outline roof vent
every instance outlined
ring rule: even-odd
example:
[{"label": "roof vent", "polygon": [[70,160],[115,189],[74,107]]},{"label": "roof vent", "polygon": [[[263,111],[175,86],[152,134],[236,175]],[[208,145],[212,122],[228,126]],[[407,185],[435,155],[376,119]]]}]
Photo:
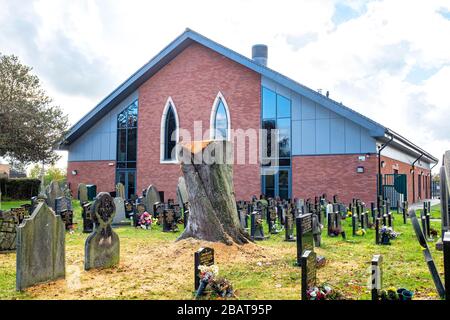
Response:
[{"label": "roof vent", "polygon": [[267,45],[261,44],[257,44],[252,46],[252,59],[257,63],[264,66],[267,66],[268,53],[268,49]]}]

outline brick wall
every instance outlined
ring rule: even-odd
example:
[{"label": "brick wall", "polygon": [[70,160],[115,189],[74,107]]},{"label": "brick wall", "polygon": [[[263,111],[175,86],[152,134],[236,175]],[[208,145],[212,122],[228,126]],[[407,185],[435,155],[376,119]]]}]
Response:
[{"label": "brick wall", "polygon": [[[68,162],[67,175],[67,180],[70,184],[70,188],[74,197],[77,197],[77,189],[79,183],[94,184],[97,186],[97,192],[108,192],[115,191],[115,172],[116,166],[114,161],[87,161],[83,162]],[[72,175],[72,170],[77,170],[77,175]],[[112,166],[108,165],[113,162]]]},{"label": "brick wall", "polygon": [[[340,200],[346,204],[351,202],[352,198],[359,198],[367,204],[376,200],[377,155],[373,154],[367,157],[365,161],[360,161],[355,153],[354,155],[334,155],[312,156],[296,156],[292,158],[292,188],[293,196],[299,198],[313,198],[326,192],[328,199],[332,199],[333,194],[337,194]],[[357,166],[364,166],[364,173],[357,173]]]},{"label": "brick wall", "polygon": [[[411,203],[413,202],[413,175],[409,172],[413,167],[409,164],[387,157],[382,155],[381,158],[385,163],[385,165],[382,169],[382,174],[390,174],[394,173],[394,169],[398,170],[398,174],[407,174],[407,180],[408,202]],[[414,180],[415,188],[414,186],[415,200],[416,202],[420,200],[426,199],[430,198],[430,170],[418,167],[415,168]],[[419,179],[421,179],[421,187],[419,192]]]},{"label": "brick wall", "polygon": [[[219,91],[223,94],[229,108],[231,117],[231,127],[244,129],[260,127],[260,92],[261,88],[260,75],[203,46],[194,43],[188,47],[173,60],[147,81],[139,89],[138,146],[137,169],[137,189],[139,193],[150,184],[154,184],[160,191],[165,191],[165,199],[172,198],[176,199],[176,189],[178,178],[182,173],[178,164],[160,164],[160,130],[162,114],[168,97],[172,98],[178,113],[180,127],[190,131],[193,138],[193,129],[194,121],[202,121],[203,131],[209,129],[211,112],[214,101]],[[260,186],[259,165],[234,165],[234,179],[236,199],[250,199],[251,195],[260,193]]]}]

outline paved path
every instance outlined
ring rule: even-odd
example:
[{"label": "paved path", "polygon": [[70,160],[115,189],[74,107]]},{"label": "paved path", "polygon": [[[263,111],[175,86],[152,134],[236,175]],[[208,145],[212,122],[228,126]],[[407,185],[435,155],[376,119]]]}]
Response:
[{"label": "paved path", "polygon": [[[424,208],[423,207],[423,201],[422,201],[409,205],[408,209],[412,209],[416,210]],[[432,199],[430,200],[426,200],[424,201],[429,201],[431,202],[431,206],[433,206],[440,203],[440,199]]]}]

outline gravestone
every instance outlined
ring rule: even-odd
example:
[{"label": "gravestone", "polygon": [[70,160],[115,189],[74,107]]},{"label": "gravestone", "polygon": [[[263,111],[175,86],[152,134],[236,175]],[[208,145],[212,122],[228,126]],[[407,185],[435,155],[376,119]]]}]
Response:
[{"label": "gravestone", "polygon": [[181,205],[189,201],[186,186],[185,180],[183,176],[180,176],[178,180],[177,191],[176,196],[177,194],[177,202],[180,206]]},{"label": "gravestone", "polygon": [[199,266],[209,266],[214,265],[214,250],[215,249],[206,247],[207,248],[200,248],[194,255],[194,289],[197,290],[199,286],[200,282],[200,275]]},{"label": "gravestone", "polygon": [[125,190],[125,185],[120,182],[118,183],[117,183],[115,188],[116,190],[116,197],[119,197],[123,199],[126,199]]},{"label": "gravestone", "polygon": [[97,195],[97,186],[95,185],[86,185],[87,193],[87,200],[92,202]]},{"label": "gravestone", "polygon": [[296,208],[290,205],[292,204],[287,204],[286,207],[287,205],[286,211],[287,211],[285,219],[285,241],[292,242],[296,241],[296,239],[294,235],[294,214],[296,214],[292,211]]},{"label": "gravestone", "polygon": [[300,266],[301,264],[301,258],[304,251],[307,250],[314,251],[313,227],[312,218],[312,213],[307,213],[309,214],[304,214],[299,216],[296,220],[296,229],[297,251],[297,265]]},{"label": "gravestone", "polygon": [[445,293],[445,297],[447,301],[450,301],[450,232],[446,232],[444,235],[443,240],[443,246],[444,268],[444,273]]},{"label": "gravestone", "polygon": [[116,210],[113,198],[107,192],[101,192],[96,198],[94,205],[94,213],[98,222],[98,227],[87,237],[85,244],[85,270],[97,268],[107,268],[118,265],[120,256],[120,244],[118,235],[114,231],[111,226]]},{"label": "gravestone", "polygon": [[125,213],[126,218],[133,218],[134,214],[135,214],[136,210],[134,203],[130,201],[126,200],[124,201]]},{"label": "gravestone", "polygon": [[88,201],[88,193],[86,184],[82,183],[81,182],[78,186],[78,198],[80,202],[80,205]]},{"label": "gravestone", "polygon": [[62,219],[65,225],[65,229],[67,230],[71,230],[73,226],[73,210],[71,200],[71,198],[64,196],[63,197],[59,197],[55,199],[54,209],[56,214],[61,216]]},{"label": "gravestone", "polygon": [[372,300],[379,300],[380,296],[380,292],[382,287],[382,256],[380,255],[374,255],[371,261],[371,294]]},{"label": "gravestone", "polygon": [[55,200],[60,197],[64,197],[64,194],[60,187],[58,182],[56,181],[51,181],[51,182],[47,188],[46,191],[47,200],[46,201],[48,206],[54,210],[56,210],[55,205]]},{"label": "gravestone", "polygon": [[20,291],[35,284],[54,280],[65,277],[65,226],[60,216],[55,215],[54,211],[45,204],[47,203],[41,202],[37,206],[32,215],[24,220],[17,228],[17,244],[16,267],[16,289]]},{"label": "gravestone", "polygon": [[90,233],[93,231],[94,227],[94,221],[92,213],[92,204],[88,202],[84,202],[82,206],[82,210],[83,228],[83,233]]},{"label": "gravestone", "polygon": [[381,218],[377,217],[375,220],[375,242],[376,244],[380,244],[380,230]]},{"label": "gravestone", "polygon": [[163,232],[179,231],[178,230],[175,218],[175,212],[173,208],[165,208],[163,212]]},{"label": "gravestone", "polygon": [[444,288],[432,257],[426,240],[425,236],[422,231],[420,225],[413,209],[409,210],[409,214],[415,233],[419,243],[422,248],[422,251],[429,270],[436,288],[438,293],[442,299],[445,297],[445,288]]},{"label": "gravestone", "polygon": [[322,225],[320,224],[319,217],[320,213],[318,214],[313,214],[312,217],[312,229],[314,241],[314,245],[317,247],[320,247],[321,245],[321,241]]},{"label": "gravestone", "polygon": [[129,225],[129,221],[127,221],[125,209],[125,206],[124,199],[120,197],[115,197],[114,200],[115,207],[116,209],[116,213],[113,220],[112,224],[115,225],[119,225],[124,224]]},{"label": "gravestone", "polygon": [[145,198],[144,199],[144,204],[150,214],[154,215],[154,210],[153,205],[158,202],[162,202],[160,196],[160,195],[156,187],[152,185],[150,185],[147,189]]},{"label": "gravestone", "polygon": [[302,300],[307,300],[307,293],[308,289],[316,286],[317,279],[316,274],[316,254],[311,250],[306,250],[302,253],[300,264],[302,269],[301,273],[302,275],[301,292],[301,296]]},{"label": "gravestone", "polygon": [[251,235],[254,240],[264,240],[267,238],[264,234],[263,223],[263,219],[262,212],[260,211],[256,211],[251,214],[251,230],[252,234]]}]

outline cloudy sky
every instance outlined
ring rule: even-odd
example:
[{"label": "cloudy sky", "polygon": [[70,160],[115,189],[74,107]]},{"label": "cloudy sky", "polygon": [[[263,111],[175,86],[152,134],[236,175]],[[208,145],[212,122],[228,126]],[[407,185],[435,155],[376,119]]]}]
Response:
[{"label": "cloudy sky", "polygon": [[439,158],[450,145],[450,0],[326,0],[264,1],[260,0],[196,1],[81,0],[77,1],[43,0],[30,1],[0,0],[0,53],[15,54],[26,64],[32,66],[55,103],[63,107],[73,124],[122,82],[188,27],[242,54],[250,56],[252,43],[266,43],[269,47],[269,66],[311,88],[330,92],[330,97],[398,132]]}]

